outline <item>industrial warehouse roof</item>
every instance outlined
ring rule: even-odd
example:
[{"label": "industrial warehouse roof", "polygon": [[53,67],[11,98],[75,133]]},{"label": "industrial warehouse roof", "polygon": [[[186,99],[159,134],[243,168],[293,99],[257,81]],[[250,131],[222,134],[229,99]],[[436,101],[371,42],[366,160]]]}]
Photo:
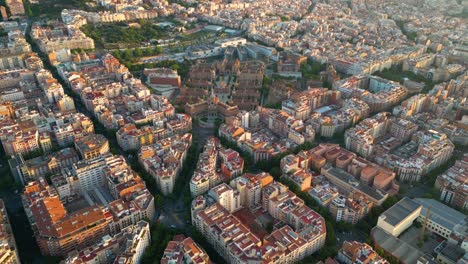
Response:
[{"label": "industrial warehouse roof", "polygon": [[385,218],[385,222],[386,222],[394,226],[398,225],[400,223],[405,220],[408,216],[418,209],[421,205],[418,203],[406,197],[405,197],[382,214]]},{"label": "industrial warehouse roof", "polygon": [[430,220],[445,228],[449,230],[453,230],[455,226],[463,221],[463,220],[468,217],[464,214],[436,200],[432,199],[419,198],[415,198],[414,201],[419,204],[423,206],[421,213],[421,216],[425,217],[427,212],[428,208],[431,208],[429,216]]}]

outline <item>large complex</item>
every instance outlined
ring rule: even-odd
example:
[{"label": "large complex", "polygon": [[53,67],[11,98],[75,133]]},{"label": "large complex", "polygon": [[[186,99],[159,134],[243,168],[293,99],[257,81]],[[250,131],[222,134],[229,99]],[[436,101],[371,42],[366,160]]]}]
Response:
[{"label": "large complex", "polygon": [[[308,174],[309,170],[314,170],[318,171],[341,192],[345,195],[355,196],[357,194],[362,195],[362,200],[356,196],[355,199],[365,203],[366,199],[374,204],[381,205],[389,195],[392,195],[398,192],[399,187],[395,180],[395,172],[359,157],[354,153],[342,148],[335,144],[320,144],[319,146],[307,151],[302,151],[295,155],[288,155],[281,160],[281,169],[284,177],[289,178],[297,184],[302,185],[306,183],[301,175]],[[308,184],[300,188],[304,190],[310,187],[315,188],[311,184],[315,182],[309,179]],[[332,201],[336,205],[346,203],[341,196],[342,202],[337,199]],[[314,178],[316,176],[308,176]]]},{"label": "large complex", "polygon": [[404,99],[407,94],[407,89],[396,83],[376,76],[366,75],[359,75],[338,81],[333,84],[333,88],[341,92],[344,98],[354,97],[360,99],[368,104],[371,112],[378,112],[391,109],[390,107],[394,106]]},{"label": "large complex", "polygon": [[391,169],[396,172],[400,181],[408,181],[410,182],[419,181],[431,171],[446,163],[451,157],[454,150],[454,145],[448,138],[446,134],[431,129],[427,130],[418,130],[419,126],[408,120],[392,117],[390,113],[382,112],[372,117],[365,119],[355,127],[347,130],[345,133],[345,147],[364,157],[375,161],[379,164]]},{"label": "large complex", "polygon": [[127,165],[123,157],[106,154],[93,159],[85,159],[76,163],[70,168],[65,169],[60,173],[52,177],[53,186],[49,185],[44,178],[40,177],[36,180],[28,183],[23,194],[23,204],[29,220],[33,228],[37,242],[43,255],[64,256],[74,250],[81,250],[100,240],[104,235],[117,233],[142,219],[153,219],[155,214],[154,199],[146,188],[144,183]]},{"label": "large complex", "polygon": [[[271,176],[267,174],[246,174],[234,180],[228,185],[224,183],[213,188],[206,195],[195,198],[192,203],[192,222],[222,256],[231,263],[261,262],[274,263],[284,263],[298,261],[318,250],[324,245],[326,233],[325,220],[319,215],[304,204],[302,200],[280,183],[273,181]],[[270,234],[262,229],[257,220],[253,222],[248,215],[262,213],[270,215],[279,222]],[[251,195],[252,188],[256,189],[259,195]]]}]

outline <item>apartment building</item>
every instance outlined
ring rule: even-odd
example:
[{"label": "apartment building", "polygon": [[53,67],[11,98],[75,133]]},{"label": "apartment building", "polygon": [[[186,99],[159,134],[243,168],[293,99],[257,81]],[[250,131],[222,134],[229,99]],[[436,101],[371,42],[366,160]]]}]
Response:
[{"label": "apartment building", "polygon": [[120,147],[126,151],[129,150],[138,150],[142,146],[149,145],[154,143],[153,130],[150,126],[145,126],[141,128],[137,128],[134,124],[127,124],[117,131],[116,135],[117,141]]},{"label": "apartment building", "polygon": [[16,243],[8,217],[6,208],[3,200],[0,200],[0,258],[0,262],[7,264],[20,264],[20,260],[18,254]]},{"label": "apartment building", "polygon": [[11,16],[25,15],[25,10],[23,5],[23,1],[21,0],[6,0],[5,3],[8,7],[10,11]]},{"label": "apartment building", "polygon": [[354,193],[356,194],[351,194],[347,197],[340,195],[333,199],[329,206],[329,210],[336,222],[343,221],[354,225],[365,216],[369,213],[373,206],[373,202],[371,201],[365,196],[359,193]]},{"label": "apartment building", "polygon": [[147,172],[155,178],[159,190],[165,195],[172,193],[175,183],[183,165],[192,142],[192,135],[187,133],[183,135],[178,135],[161,140],[152,145],[142,146],[138,152],[138,160],[145,170]]},{"label": "apartment building", "polygon": [[109,143],[106,137],[100,134],[89,134],[75,140],[74,146],[80,154],[83,159],[93,159],[110,152],[109,151]]},{"label": "apartment building", "polygon": [[373,146],[374,142],[385,135],[391,123],[390,117],[390,113],[384,112],[378,114],[371,118],[366,118],[353,128],[346,130],[345,135],[345,147],[350,150],[357,153],[365,158],[369,157],[373,151]]},{"label": "apartment building", "polygon": [[212,262],[207,254],[204,249],[199,246],[192,238],[181,235],[175,235],[173,240],[169,242],[165,250],[162,258],[160,262],[162,264],[188,263],[201,264],[211,264]]},{"label": "apartment building", "polygon": [[71,146],[75,141],[75,139],[78,139],[86,135],[94,134],[94,126],[92,122],[88,117],[81,113],[76,113],[70,116],[58,119],[56,119],[52,126],[52,134],[55,140],[60,147]]},{"label": "apartment building", "polygon": [[196,169],[190,181],[190,190],[193,198],[206,192],[224,180],[220,174],[216,170],[218,166],[218,157],[219,151],[217,150],[221,147],[218,139],[214,137],[210,137],[207,141],[204,147],[203,151],[199,156]]},{"label": "apartment building", "polygon": [[241,175],[243,171],[244,161],[238,152],[231,149],[226,149],[221,146],[219,140],[214,137],[209,137],[200,156],[195,170],[190,182],[190,188],[192,196],[195,197],[206,192],[223,181],[228,181],[236,177]]},{"label": "apartment building", "polygon": [[455,147],[453,143],[448,139],[446,134],[431,130],[427,130],[423,131],[420,131],[414,134],[410,142],[401,146],[390,152],[386,152],[382,153],[375,158],[378,162],[386,167],[391,169],[396,172],[400,181],[415,182],[419,181],[428,173],[448,161],[452,155]]},{"label": "apartment building", "polygon": [[293,171],[308,170],[313,169],[319,171],[332,184],[337,187],[340,192],[346,195],[357,192],[365,196],[375,204],[379,205],[390,195],[396,193],[399,188],[395,181],[396,174],[390,170],[359,157],[354,153],[344,149],[335,144],[320,144],[320,145],[308,151],[302,151],[295,155],[289,155],[283,158],[280,165],[284,176]]},{"label": "apartment building", "polygon": [[[96,242],[108,233],[108,226],[111,219],[107,216],[103,209],[97,206],[90,207],[71,213],[67,212],[54,189],[48,185],[44,178],[40,178],[38,181],[30,182],[26,187],[22,197],[23,204],[30,223],[35,233],[36,240],[43,255],[64,256],[69,252],[73,250],[79,250],[91,245]],[[49,217],[44,217],[44,213]]]},{"label": "apartment building", "polygon": [[267,173],[256,174],[250,174],[246,173],[241,176],[230,181],[230,186],[239,192],[240,199],[240,203],[242,207],[246,207],[252,210],[257,209],[262,207],[262,188],[268,185],[273,182],[273,177]]},{"label": "apartment building", "polygon": [[65,25],[60,22],[56,22],[52,24],[41,24],[41,22],[37,22],[32,25],[30,36],[34,39],[38,46],[41,51],[48,54],[53,51],[61,50],[65,48],[70,49],[94,49],[94,39],[87,37],[84,33],[74,26],[70,25]]},{"label": "apartment building", "polygon": [[435,187],[440,191],[440,199],[446,203],[454,207],[464,209],[468,208],[468,187],[467,189],[468,181],[468,154],[465,154],[461,159],[456,161],[454,165],[445,172],[438,176],[435,183]]},{"label": "apartment building", "polygon": [[59,173],[62,169],[66,168],[70,168],[74,163],[79,161],[79,157],[77,152],[71,148],[65,148],[50,154],[37,157],[29,160],[19,159],[21,162],[17,165],[16,169],[20,172],[24,182],[41,177],[45,177],[47,175]]},{"label": "apartment building", "polygon": [[[324,245],[326,233],[324,219],[305,205],[303,201],[292,193],[282,184],[272,181],[271,177],[265,174],[241,176],[230,183],[232,187],[226,184],[222,184],[209,191],[207,198],[199,196],[192,202],[192,221],[195,226],[224,258],[231,263],[261,262],[276,263],[288,263],[298,261],[320,249]],[[234,215],[238,209],[237,204],[243,205],[244,203],[251,208],[257,207],[258,202],[266,204],[265,208],[270,215],[289,224],[275,230],[261,239],[249,229],[249,224]],[[260,188],[262,193],[260,202],[255,197],[248,203],[245,194],[246,187],[245,182],[258,182],[251,187]]]},{"label": "apartment building", "polygon": [[142,257],[144,252],[151,242],[150,229],[150,224],[142,220],[134,225],[128,226],[119,233],[113,236],[106,235],[97,243],[82,250],[70,252],[64,262],[66,264],[95,264],[118,263],[140,263]]},{"label": "apartment building", "polygon": [[322,175],[318,175],[313,177],[312,183],[312,187],[305,191],[313,198],[317,201],[317,203],[326,208],[329,208],[330,205],[340,194],[337,187],[333,185]]},{"label": "apartment building", "polygon": [[371,112],[379,112],[387,110],[399,103],[405,98],[408,92],[407,89],[396,83],[376,76],[368,75],[356,75],[333,83],[333,89],[340,91],[344,98],[356,97],[362,100],[369,105]]},{"label": "apartment building", "polygon": [[34,54],[36,53],[31,53],[31,46],[26,40],[22,32],[18,30],[14,30],[9,32],[7,38],[0,40],[0,53],[2,57],[0,60],[0,70],[3,70],[19,68],[26,68],[25,59],[29,57],[36,57]]},{"label": "apartment building", "polygon": [[24,121],[19,123],[8,126],[3,126],[0,132],[0,138],[4,150],[7,155],[11,156],[19,154],[27,155],[35,152],[40,151],[39,136],[39,131],[35,127],[32,121]]},{"label": "apartment building", "polygon": [[359,263],[365,263],[386,264],[390,264],[387,260],[380,256],[375,252],[371,246],[365,243],[361,243],[356,241],[345,241],[342,246],[342,247],[338,252],[337,258],[340,263],[348,264]]},{"label": "apartment building", "polygon": [[[60,173],[52,177],[53,187],[48,185],[44,178],[40,177],[34,181],[28,183],[22,197],[25,210],[32,226],[41,251],[44,255],[65,256],[74,250],[80,251],[94,244],[107,235],[113,235],[123,232],[128,226],[139,225],[139,220],[146,219],[153,220],[155,215],[154,198],[146,188],[144,181],[130,169],[123,157],[106,154],[93,159],[86,159],[73,163],[72,167],[62,169]],[[135,249],[124,254],[120,257],[128,260],[141,258],[146,242],[139,246],[135,244]],[[87,206],[81,209],[73,210],[67,204],[77,199],[83,199]]]}]

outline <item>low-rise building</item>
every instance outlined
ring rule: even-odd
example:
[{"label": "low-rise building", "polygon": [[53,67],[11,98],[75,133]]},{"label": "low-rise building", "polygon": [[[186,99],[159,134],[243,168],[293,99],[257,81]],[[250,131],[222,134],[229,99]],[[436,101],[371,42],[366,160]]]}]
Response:
[{"label": "low-rise building", "polygon": [[438,201],[433,199],[419,198],[414,198],[414,202],[420,205],[422,208],[417,220],[419,222],[426,225],[427,230],[440,236],[446,239],[451,239],[458,242],[454,244],[458,244],[468,250],[468,244],[466,240],[466,235],[468,235],[468,230],[462,230],[465,228],[459,228],[467,224],[466,215],[458,211],[453,209]]},{"label": "low-rise building", "polygon": [[378,219],[377,226],[392,236],[397,237],[410,226],[411,226],[416,219],[420,216],[423,207],[415,201],[405,197],[386,211],[380,215]]}]

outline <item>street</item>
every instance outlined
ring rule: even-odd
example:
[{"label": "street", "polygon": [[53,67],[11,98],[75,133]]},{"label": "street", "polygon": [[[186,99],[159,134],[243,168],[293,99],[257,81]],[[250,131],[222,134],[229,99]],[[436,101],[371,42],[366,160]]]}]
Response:
[{"label": "street", "polygon": [[[186,198],[187,193],[184,190],[188,189],[189,181],[186,181],[182,190],[180,194],[176,194],[177,199],[173,199],[166,197],[164,201],[163,208],[159,214],[160,215],[159,220],[168,227],[175,228],[187,231],[187,225],[191,225],[190,218],[188,214],[190,213],[190,208],[186,208],[184,201]],[[200,126],[195,121],[192,127],[192,131],[194,135],[194,139],[198,141],[197,150],[198,154],[202,151],[205,144],[207,138],[214,135],[214,129],[206,128]]]}]

